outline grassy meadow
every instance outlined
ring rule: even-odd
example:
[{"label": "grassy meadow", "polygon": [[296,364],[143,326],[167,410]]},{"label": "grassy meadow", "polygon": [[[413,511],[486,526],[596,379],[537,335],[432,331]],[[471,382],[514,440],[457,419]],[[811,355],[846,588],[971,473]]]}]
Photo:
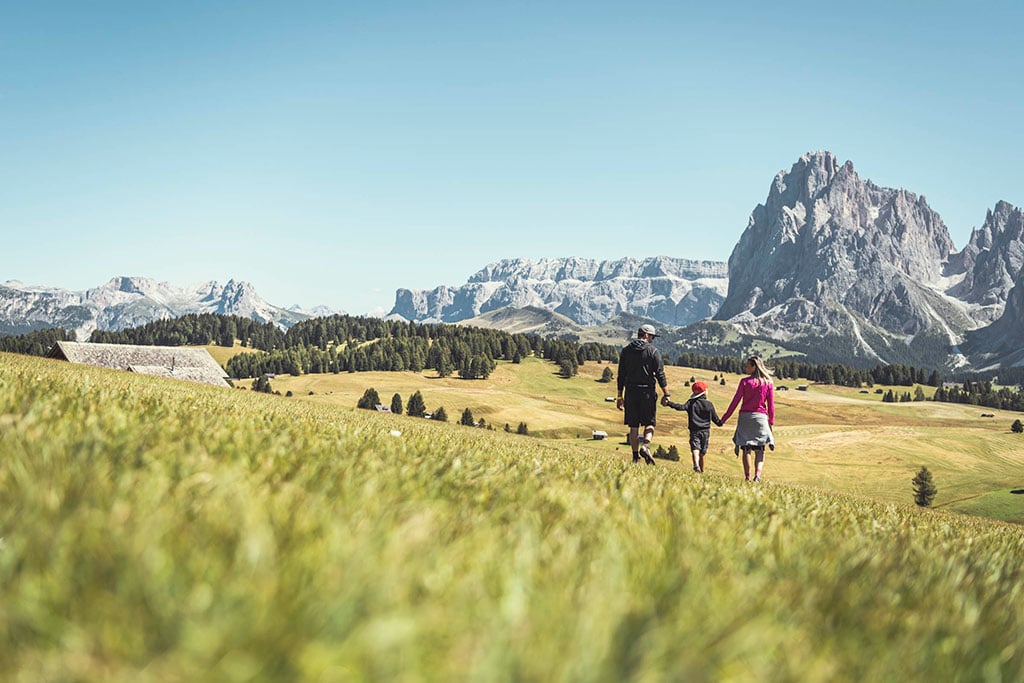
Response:
[{"label": "grassy meadow", "polygon": [[[773,481],[837,490],[886,502],[911,503],[913,499],[911,480],[922,466],[929,467],[939,491],[933,506],[1024,524],[1024,494],[1011,493],[1024,488],[1024,435],[1011,433],[1010,425],[1023,414],[974,406],[931,402],[883,403],[876,389],[907,393],[908,387],[877,386],[866,393],[847,387],[810,385],[806,391],[795,390],[802,382],[780,380],[790,391],[777,391],[776,452],[769,453],[765,473]],[[413,373],[372,372],[293,376],[280,375],[271,382],[273,390],[307,401],[345,409],[353,407],[367,388],[375,388],[385,406],[397,392],[405,405],[414,391],[420,391],[430,412],[443,405],[451,422],[457,422],[465,408],[498,430],[525,422],[531,435],[542,439],[573,440],[601,455],[629,456],[621,414],[606,398],[615,396],[615,385],[598,381],[608,364],[590,363],[580,366],[578,378],[563,379],[551,363],[528,358],[521,364],[500,363],[488,380],[463,381],[457,377],[437,378],[435,372]],[[684,383],[692,377],[709,383],[709,396],[721,415],[727,410],[740,375],[671,366],[666,368],[674,400],[682,404],[690,392]],[[689,469],[686,413],[659,408],[655,445],[678,447],[682,461],[667,466]],[[743,476],[731,442],[734,419],[722,429],[712,427],[708,472]],[[592,430],[608,432],[608,441],[592,441]],[[982,412],[995,413],[995,418],[980,418]],[[713,380],[725,377],[725,387]],[[927,397],[935,389],[925,387]]]},{"label": "grassy meadow", "polygon": [[[886,403],[833,389],[788,392],[779,399],[778,452],[770,458],[764,485],[747,485],[727,447],[729,430],[713,431],[710,473],[698,478],[683,463],[633,467],[619,438],[592,442],[589,429],[621,430],[619,413],[602,399],[615,390],[595,381],[604,366],[587,364],[577,379],[562,380],[540,361],[500,367],[485,383],[372,373],[275,379],[273,389],[296,394],[290,399],[0,353],[0,681],[641,681],[1024,680],[1024,527],[910,504],[909,478],[922,463],[933,469],[944,508],[971,499],[982,505],[1020,469],[1006,417],[981,422],[960,406]],[[499,429],[492,431],[353,409],[368,385],[384,399],[421,389],[430,411],[442,404],[454,421],[466,406]],[[682,415],[664,411],[658,442],[686,447]],[[500,426],[522,421],[538,436],[505,434]],[[677,400],[690,371],[670,368]],[[710,396],[723,411],[732,390],[715,386]]]}]

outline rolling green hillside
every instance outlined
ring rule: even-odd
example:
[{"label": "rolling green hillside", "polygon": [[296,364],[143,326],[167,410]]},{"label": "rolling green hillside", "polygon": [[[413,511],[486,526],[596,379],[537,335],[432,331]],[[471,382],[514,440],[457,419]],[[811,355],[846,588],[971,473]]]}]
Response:
[{"label": "rolling green hillside", "polygon": [[[910,481],[922,465],[930,468],[939,490],[935,506],[1024,523],[1024,495],[1010,492],[1024,488],[1024,435],[1010,433],[1010,426],[1021,414],[966,405],[926,402],[882,403],[882,394],[829,385],[810,385],[806,391],[795,390],[799,382],[779,381],[791,390],[777,392],[776,452],[769,455],[765,476],[775,482],[812,486],[869,497],[882,502],[908,503],[913,501]],[[598,382],[607,364],[585,363],[575,379],[562,379],[553,364],[529,358],[520,364],[501,363],[487,380],[464,381],[457,377],[437,378],[435,372],[405,373],[379,372],[277,376],[271,387],[283,394],[291,391],[296,399],[345,408],[354,407],[366,388],[375,388],[385,406],[397,392],[405,403],[415,390],[421,392],[430,411],[442,406],[455,421],[465,407],[497,429],[525,422],[536,438],[571,440],[597,454],[627,457],[622,416],[605,398],[615,396],[615,385]],[[724,414],[740,377],[696,368],[666,367],[674,399],[681,403],[690,392],[683,384],[691,377],[710,383],[709,399]],[[708,467],[711,472],[740,477],[741,468],[733,453],[731,424],[712,430]],[[685,414],[662,408],[655,443],[686,453],[688,436]],[[609,441],[591,441],[592,430],[608,431]],[[712,380],[714,376],[726,377],[725,387]],[[688,468],[687,457],[679,464],[666,466]],[[914,387],[893,387],[900,394]],[[980,418],[982,412],[994,414],[994,418]]]},{"label": "rolling green hillside", "polygon": [[[1023,680],[1024,670],[1024,530],[1014,525],[785,483],[811,468],[842,481],[842,462],[856,461],[849,434],[871,415],[891,445],[914,443],[906,434],[943,441],[919,423],[935,410],[934,422],[972,429],[969,415],[945,411],[956,406],[887,405],[825,392],[789,392],[780,406],[780,448],[761,487],[738,480],[735,462],[718,452],[712,473],[699,478],[677,466],[632,467],[617,442],[527,437],[353,409],[357,391],[318,385],[313,396],[287,399],[0,353],[0,679],[21,681],[316,680],[643,681]],[[522,419],[525,406],[558,405],[529,424],[569,423],[583,386],[603,412],[607,385],[547,377],[551,367],[540,362],[521,366],[537,376],[495,373],[488,382],[520,383],[532,403],[486,387],[424,394],[430,409],[443,401],[451,414],[469,397]],[[834,466],[801,461],[814,443],[834,456]],[[711,396],[724,408],[724,389]],[[723,447],[725,430],[712,436]]]}]

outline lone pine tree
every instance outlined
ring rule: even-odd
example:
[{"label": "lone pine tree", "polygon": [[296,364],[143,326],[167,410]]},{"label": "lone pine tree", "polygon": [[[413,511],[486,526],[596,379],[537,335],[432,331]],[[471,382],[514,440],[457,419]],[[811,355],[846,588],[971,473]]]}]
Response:
[{"label": "lone pine tree", "polygon": [[923,466],[917,475],[913,478],[914,494],[915,503],[919,506],[925,507],[930,506],[937,493],[937,489],[933,481],[932,475],[926,467]]}]

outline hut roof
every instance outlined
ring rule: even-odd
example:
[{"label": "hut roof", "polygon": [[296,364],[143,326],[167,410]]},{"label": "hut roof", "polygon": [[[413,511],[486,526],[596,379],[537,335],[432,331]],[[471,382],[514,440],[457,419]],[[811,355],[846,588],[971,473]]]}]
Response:
[{"label": "hut roof", "polygon": [[226,373],[205,348],[145,346],[58,341],[49,352],[48,357],[81,364],[131,371],[143,374],[183,379],[221,386],[229,386]]}]

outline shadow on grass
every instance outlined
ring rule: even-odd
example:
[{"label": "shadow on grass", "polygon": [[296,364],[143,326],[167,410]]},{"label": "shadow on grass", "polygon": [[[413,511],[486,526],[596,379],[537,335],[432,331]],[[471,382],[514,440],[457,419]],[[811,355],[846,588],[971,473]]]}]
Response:
[{"label": "shadow on grass", "polygon": [[1024,494],[1024,489],[1017,489],[1009,491],[1011,494],[1015,494],[1019,495]]}]

